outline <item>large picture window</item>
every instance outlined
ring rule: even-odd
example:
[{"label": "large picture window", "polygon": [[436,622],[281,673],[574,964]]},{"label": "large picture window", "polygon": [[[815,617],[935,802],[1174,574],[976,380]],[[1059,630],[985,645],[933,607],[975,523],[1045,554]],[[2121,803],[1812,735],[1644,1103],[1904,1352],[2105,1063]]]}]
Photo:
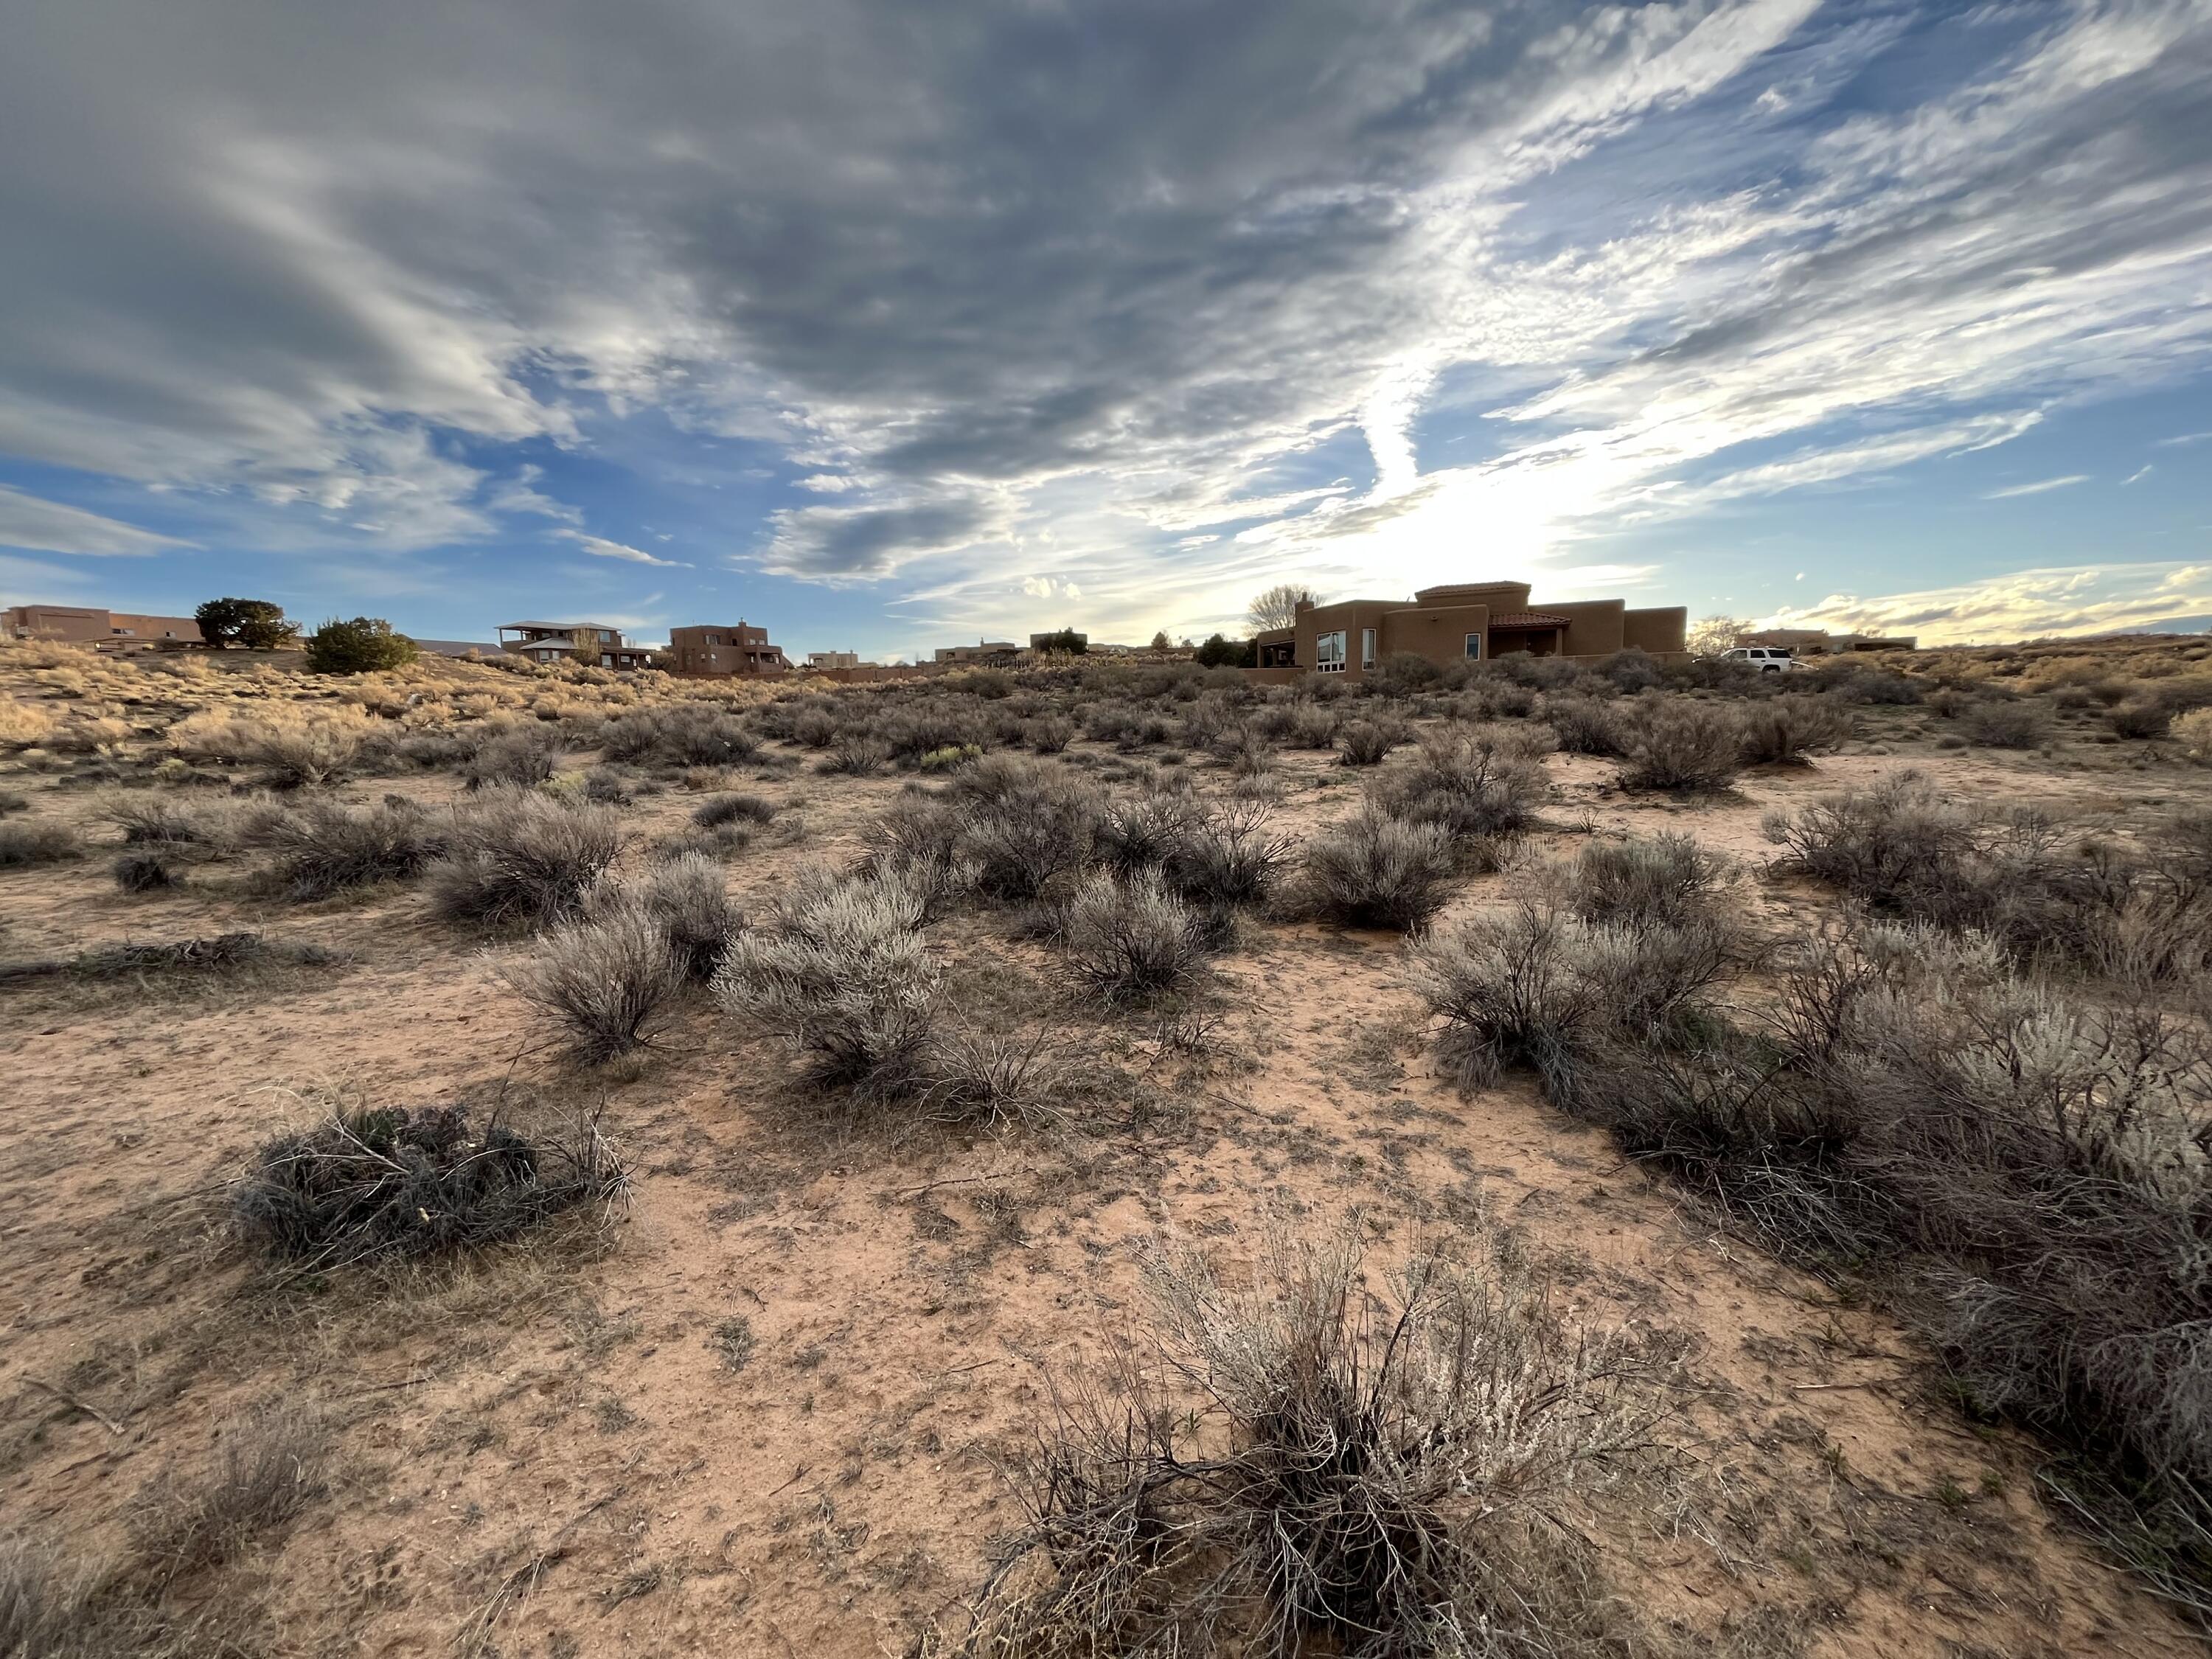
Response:
[{"label": "large picture window", "polygon": [[1362,630],[1361,638],[1361,662],[1364,670],[1374,668],[1376,659],[1377,630],[1370,627]]},{"label": "large picture window", "polygon": [[1316,671],[1322,672],[1344,672],[1346,665],[1346,635],[1342,629],[1319,634],[1316,642]]},{"label": "large picture window", "polygon": [[1470,633],[1465,635],[1465,657],[1469,659],[1480,659],[1482,656],[1483,635],[1477,633]]}]

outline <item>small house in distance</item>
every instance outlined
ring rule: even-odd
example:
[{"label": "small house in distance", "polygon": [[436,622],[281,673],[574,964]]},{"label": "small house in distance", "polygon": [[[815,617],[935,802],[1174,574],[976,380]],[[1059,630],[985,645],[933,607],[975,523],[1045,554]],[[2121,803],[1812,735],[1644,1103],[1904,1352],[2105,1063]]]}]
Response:
[{"label": "small house in distance", "polygon": [[1633,647],[1660,656],[1686,651],[1686,611],[1682,607],[1629,608],[1620,599],[1531,605],[1528,584],[1502,581],[1435,586],[1417,592],[1412,601],[1348,600],[1320,606],[1301,601],[1291,627],[1262,630],[1254,636],[1259,669],[1299,669],[1359,678],[1389,656],[1407,652],[1441,666],[1455,661],[1483,660],[1513,653],[1597,659]]},{"label": "small house in distance", "polygon": [[623,670],[641,669],[648,665],[650,653],[645,648],[626,645],[620,629],[593,623],[520,622],[499,626],[496,631],[499,650],[544,664],[565,660],[584,665]]},{"label": "small house in distance", "polygon": [[852,651],[829,650],[808,652],[805,664],[810,670],[831,671],[854,669],[862,665],[859,653]]},{"label": "small house in distance", "polygon": [[89,645],[102,651],[198,647],[204,643],[196,620],[191,617],[171,617],[112,612],[103,609],[27,604],[0,611],[0,628],[10,637]]},{"label": "small house in distance", "polygon": [[984,640],[973,646],[959,646],[934,648],[933,661],[942,665],[1011,665],[1018,660],[1022,647],[1012,641],[992,641]]},{"label": "small house in distance", "polygon": [[684,675],[719,676],[786,672],[793,666],[781,647],[769,642],[765,627],[747,625],[742,619],[735,625],[700,624],[672,629],[669,649],[674,659],[673,672]]}]

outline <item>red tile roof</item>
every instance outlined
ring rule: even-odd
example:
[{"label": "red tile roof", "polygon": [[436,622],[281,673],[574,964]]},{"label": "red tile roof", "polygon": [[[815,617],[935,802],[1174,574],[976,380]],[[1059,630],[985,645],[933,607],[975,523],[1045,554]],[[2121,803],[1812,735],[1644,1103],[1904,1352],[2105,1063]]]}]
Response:
[{"label": "red tile roof", "polygon": [[1535,611],[1493,613],[1489,619],[1490,628],[1522,629],[1570,626],[1571,619],[1560,615]]}]

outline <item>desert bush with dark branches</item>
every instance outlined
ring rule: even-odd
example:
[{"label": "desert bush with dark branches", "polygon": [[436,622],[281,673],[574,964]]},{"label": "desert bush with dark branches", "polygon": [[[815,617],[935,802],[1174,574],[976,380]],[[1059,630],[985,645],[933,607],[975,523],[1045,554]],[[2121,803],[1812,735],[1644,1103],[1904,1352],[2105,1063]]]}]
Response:
[{"label": "desert bush with dark branches", "polygon": [[1550,1528],[1540,1516],[1638,1459],[1663,1413],[1654,1383],[1673,1359],[1669,1345],[1567,1322],[1516,1252],[1479,1231],[1458,1261],[1419,1254],[1370,1288],[1357,1242],[1273,1240],[1254,1289],[1231,1291],[1194,1253],[1163,1255],[1151,1273],[1160,1367],[1125,1348],[1108,1387],[1054,1390],[1060,1411],[1014,1474],[1026,1516],[974,1601],[965,1639],[934,1641],[925,1652],[1000,1656],[1232,1650],[1284,1659],[1316,1649],[1369,1659],[1475,1651],[1546,1659],[1616,1653],[1629,1632],[1572,1532]]}]

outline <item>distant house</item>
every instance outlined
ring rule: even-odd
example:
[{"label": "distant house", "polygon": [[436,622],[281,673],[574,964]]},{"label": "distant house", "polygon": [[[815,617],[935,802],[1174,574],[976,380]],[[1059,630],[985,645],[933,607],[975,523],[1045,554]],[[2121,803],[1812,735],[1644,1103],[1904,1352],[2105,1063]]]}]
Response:
[{"label": "distant house", "polygon": [[496,656],[501,648],[497,643],[430,639],[410,635],[419,650],[428,653],[453,658],[465,658],[471,656]]},{"label": "distant house", "polygon": [[814,651],[807,653],[806,665],[810,670],[829,671],[856,668],[862,665],[858,653],[850,651]]},{"label": "distant house", "polygon": [[1771,629],[1738,634],[1735,645],[1788,647],[1796,656],[1811,656],[1882,651],[1911,651],[1917,649],[1917,636],[1883,636],[1851,633],[1832,635],[1825,629]]},{"label": "distant house", "polygon": [[498,627],[498,650],[545,664],[562,661],[619,670],[642,669],[649,665],[649,651],[625,644],[620,629],[593,623],[519,622]]},{"label": "distant house", "polygon": [[1437,586],[1421,590],[1410,600],[1351,600],[1321,606],[1301,601],[1292,626],[1261,631],[1254,636],[1259,668],[1295,668],[1358,679],[1394,653],[1410,653],[1437,665],[1518,653],[1595,658],[1634,647],[1658,655],[1679,653],[1686,649],[1686,612],[1682,607],[1629,608],[1620,599],[1531,605],[1528,584],[1504,581]]},{"label": "distant house", "polygon": [[0,631],[15,639],[39,639],[89,645],[99,650],[113,651],[200,647],[205,644],[196,621],[191,617],[168,617],[112,612],[103,609],[29,605],[11,607],[0,613]]},{"label": "distant house", "polygon": [[1010,664],[1017,660],[1023,648],[1012,641],[992,641],[986,640],[973,645],[935,648],[933,659],[938,664],[954,665]]},{"label": "distant house", "polygon": [[672,629],[669,650],[675,659],[673,668],[679,674],[712,676],[760,674],[787,672],[793,666],[782,649],[769,641],[765,627],[748,625],[741,619],[735,626],[703,624]]}]

